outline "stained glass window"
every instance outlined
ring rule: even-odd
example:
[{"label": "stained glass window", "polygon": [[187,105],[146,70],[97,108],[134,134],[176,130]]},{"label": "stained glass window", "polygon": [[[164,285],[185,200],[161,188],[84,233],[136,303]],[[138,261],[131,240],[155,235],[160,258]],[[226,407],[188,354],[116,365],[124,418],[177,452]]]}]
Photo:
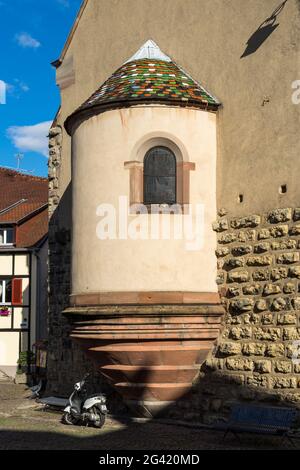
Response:
[{"label": "stained glass window", "polygon": [[166,147],[158,146],[149,150],[145,156],[144,161],[144,204],[176,204],[176,158],[172,151]]}]

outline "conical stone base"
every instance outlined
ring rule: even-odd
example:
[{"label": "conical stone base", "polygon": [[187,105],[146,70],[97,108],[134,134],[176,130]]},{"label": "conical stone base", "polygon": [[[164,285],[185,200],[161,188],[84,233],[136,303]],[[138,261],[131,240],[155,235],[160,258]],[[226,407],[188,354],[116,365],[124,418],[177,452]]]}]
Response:
[{"label": "conical stone base", "polygon": [[76,307],[70,308],[65,311],[72,325],[71,338],[76,341],[102,374],[137,414],[149,417],[162,413],[164,409],[188,394],[201,366],[219,333],[223,308],[219,305],[200,305],[136,306],[122,306]]}]

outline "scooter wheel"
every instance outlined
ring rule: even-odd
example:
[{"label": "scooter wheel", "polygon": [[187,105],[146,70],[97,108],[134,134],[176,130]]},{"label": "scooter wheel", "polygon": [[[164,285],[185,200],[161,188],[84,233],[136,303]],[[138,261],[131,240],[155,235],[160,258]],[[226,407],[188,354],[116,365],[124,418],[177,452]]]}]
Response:
[{"label": "scooter wheel", "polygon": [[67,412],[63,414],[62,421],[64,424],[71,425],[76,425],[78,423],[78,419],[74,417],[71,413]]},{"label": "scooter wheel", "polygon": [[98,428],[102,428],[105,423],[106,416],[98,411],[97,409],[94,409],[94,413],[97,414],[98,418],[97,420],[93,422],[94,427]]}]

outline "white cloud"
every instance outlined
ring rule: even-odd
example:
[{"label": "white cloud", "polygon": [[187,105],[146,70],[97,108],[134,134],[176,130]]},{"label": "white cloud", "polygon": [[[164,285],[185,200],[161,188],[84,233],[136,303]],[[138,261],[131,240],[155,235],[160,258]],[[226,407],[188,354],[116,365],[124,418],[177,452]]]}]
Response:
[{"label": "white cloud", "polygon": [[17,149],[23,152],[29,152],[31,151],[39,153],[48,158],[48,139],[47,137],[52,121],[45,121],[47,122],[42,122],[35,125],[27,126],[12,126],[7,129],[7,135]]},{"label": "white cloud", "polygon": [[28,85],[24,82],[21,80],[15,78],[14,81],[18,86],[20,90],[24,92],[28,92],[30,89]]},{"label": "white cloud", "polygon": [[23,81],[18,79],[14,79],[14,84],[6,82],[6,89],[7,93],[11,95],[15,98],[19,99],[21,95],[22,92],[26,93],[30,91],[30,89],[28,85],[24,82]]},{"label": "white cloud", "polygon": [[69,7],[70,5],[70,4],[69,0],[57,0],[58,3],[65,7]]},{"label": "white cloud", "polygon": [[23,32],[24,33],[20,33],[16,34],[15,38],[17,42],[21,47],[28,48],[33,48],[35,49],[41,46],[41,43],[36,39],[32,37],[29,33]]}]

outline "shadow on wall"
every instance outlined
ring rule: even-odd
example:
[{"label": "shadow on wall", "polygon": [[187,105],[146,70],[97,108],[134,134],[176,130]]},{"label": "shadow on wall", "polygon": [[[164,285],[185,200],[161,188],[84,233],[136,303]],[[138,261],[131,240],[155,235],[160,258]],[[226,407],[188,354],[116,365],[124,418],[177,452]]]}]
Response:
[{"label": "shadow on wall", "polygon": [[[272,406],[296,408],[298,412],[297,425],[300,425],[300,393],[299,388],[277,389],[271,388],[271,379],[269,373],[257,373],[238,371],[226,371],[218,369],[218,361],[225,356],[220,354],[207,360],[200,366],[199,373],[189,391],[185,393],[177,394],[177,399],[171,404],[159,409],[158,418],[171,419],[188,422],[194,425],[201,424],[211,425],[217,421],[227,421],[232,405],[236,403],[246,403],[258,406]],[[116,381],[114,376],[106,377],[110,381],[90,390],[94,393],[102,391],[107,394],[108,407],[110,414],[116,417],[118,421],[126,425],[134,421],[133,416],[145,416],[143,407],[135,404],[144,401],[154,403],[161,392],[150,386],[158,383],[149,363],[146,367],[140,367],[134,374],[118,371],[118,382],[115,387],[125,399],[130,400],[133,406],[133,413],[124,406],[122,412],[113,390],[109,385]],[[167,390],[168,378],[166,376],[164,385]],[[175,383],[170,377],[170,386]],[[118,385],[125,385],[122,391]]]},{"label": "shadow on wall", "polygon": [[[273,405],[288,405],[285,401],[276,395],[246,386],[232,380],[224,374],[207,373],[190,393],[180,398],[172,407],[165,410],[169,417],[172,411],[177,419],[182,420],[188,418],[187,411],[192,405],[199,410],[189,417],[191,422],[190,426],[179,425],[173,422],[150,420],[146,422],[138,422],[127,416],[117,417],[116,422],[108,423],[100,430],[72,427],[68,427],[59,423],[60,415],[57,415],[57,420],[47,419],[47,413],[44,413],[44,420],[38,419],[33,423],[29,420],[24,425],[19,421],[18,430],[10,429],[10,419],[2,423],[0,449],[19,449],[84,450],[139,450],[160,450],[243,449],[270,449],[289,448],[290,444],[275,437],[261,436],[250,435],[242,436],[241,442],[230,435],[223,441],[224,432],[216,432],[213,428],[196,426],[206,412],[214,413],[217,409],[220,418],[220,403],[223,403],[224,421],[235,398],[241,401],[242,395],[244,401],[251,400],[255,393],[256,399],[262,403],[274,400]],[[135,379],[138,381],[142,378],[147,383],[147,371],[139,370]],[[299,441],[295,440],[295,447],[299,447]],[[225,397],[231,396],[231,401]]]},{"label": "shadow on wall", "polygon": [[250,37],[247,42],[246,48],[241,57],[242,58],[246,57],[254,53],[267,39],[275,30],[279,25],[279,23],[275,24],[278,16],[282,11],[286,4],[287,0],[284,0],[274,11],[271,16],[266,19]]},{"label": "shadow on wall", "polygon": [[[244,380],[243,372],[237,373],[225,372],[217,369],[216,363],[219,359],[214,359],[206,361],[200,368],[199,376],[194,380],[193,386],[189,392],[182,395],[171,405],[167,406],[161,410],[158,417],[163,418],[169,418],[192,423],[203,423],[209,425],[217,421],[226,421],[229,415],[231,408],[234,403],[246,403],[256,405],[287,407],[295,408],[299,410],[298,420],[300,425],[300,394],[296,389],[292,393],[290,389],[277,389],[267,388],[268,374],[254,374],[249,373],[249,381]],[[148,367],[147,371],[142,369],[137,372],[135,376],[130,378],[131,386],[135,383],[139,384],[138,391],[139,396],[134,398],[141,400],[155,400],[154,396],[149,396],[149,390],[147,385],[152,382]],[[113,404],[108,403],[110,413],[114,414]],[[126,413],[123,418],[125,423],[130,419],[129,415]],[[132,390],[127,397],[132,399]],[[128,378],[124,377],[124,382],[129,382]],[[122,417],[118,416],[118,420],[122,421]]]}]

